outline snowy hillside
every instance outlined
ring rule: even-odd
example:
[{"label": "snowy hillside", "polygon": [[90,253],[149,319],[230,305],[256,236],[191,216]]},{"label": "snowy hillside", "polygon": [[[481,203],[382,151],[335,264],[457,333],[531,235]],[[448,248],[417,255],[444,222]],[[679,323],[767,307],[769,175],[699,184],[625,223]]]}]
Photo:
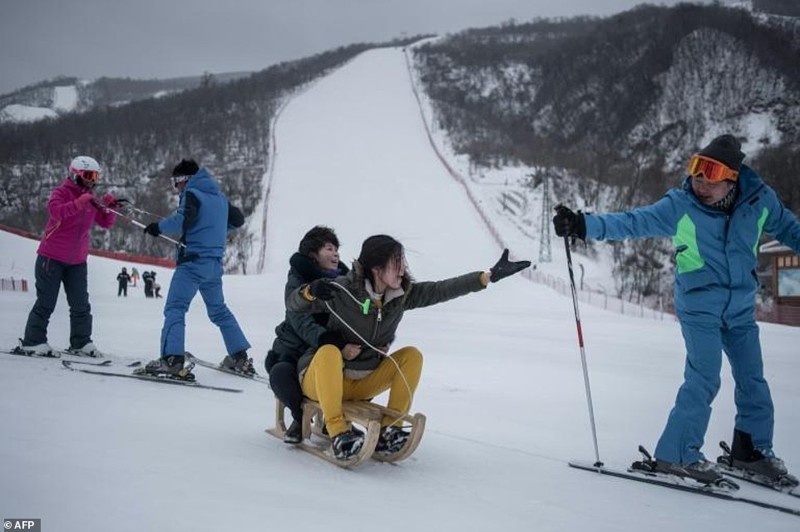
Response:
[{"label": "snowy hillside", "polygon": [[23,123],[36,121],[46,118],[56,118],[60,115],[77,110],[79,105],[79,87],[75,84],[57,85],[49,87],[38,87],[27,90],[21,90],[12,95],[4,95],[0,101],[14,102],[5,104],[0,110],[0,123],[7,122]]},{"label": "snowy hillside", "polygon": [[[740,504],[598,476],[568,468],[568,459],[594,459],[571,300],[517,275],[478,294],[407,314],[394,346],[418,345],[426,362],[412,409],[428,415],[426,434],[414,456],[394,466],[373,461],[349,472],[290,447],[262,431],[273,423],[274,399],[266,386],[201,368],[195,370],[200,382],[244,389],[240,395],[70,373],[54,361],[0,355],[0,514],[4,517],[42,517],[43,529],[65,531],[104,530],[127,531],[298,530],[565,531],[794,530],[799,518]],[[364,237],[384,231],[404,241],[412,273],[420,280],[436,279],[490,267],[501,253],[461,187],[443,169],[430,147],[412,89],[402,49],[366,51],[289,102],[276,123],[276,156],[265,216],[267,252],[263,274],[225,277],[226,299],[250,340],[259,370],[283,313],[283,289],[289,258],[304,232],[317,223],[336,228],[344,261],[357,256]],[[581,308],[602,460],[623,465],[635,458],[638,443],[653,448],[673,401],[683,370],[683,344],[677,322],[630,318],[586,306]],[[157,356],[163,300],[146,300],[138,287],[125,298],[117,298],[115,275],[126,264],[90,256],[89,281],[97,346],[113,354],[115,363]],[[800,471],[800,389],[799,329],[765,324],[762,329],[766,371],[776,405],[776,449],[794,472]],[[187,316],[187,349],[202,358],[220,360],[223,344],[198,297]],[[36,243],[3,233],[0,237],[0,277],[32,277]],[[34,294],[0,291],[0,341],[8,347],[21,335]],[[732,382],[726,365],[704,450],[715,458],[717,441],[730,438],[734,414]],[[64,295],[50,325],[50,343],[64,347],[69,333]],[[511,253],[536,260],[538,250],[519,247]],[[153,267],[166,288],[171,271]],[[554,258],[564,250],[553,241]]]},{"label": "snowy hillside", "polygon": [[122,106],[131,102],[164,96],[200,86],[204,83],[223,83],[247,76],[250,72],[231,72],[225,73],[175,78],[141,80],[126,78],[115,78],[83,79],[61,76],[24,87],[7,94],[0,94],[0,123],[27,123],[49,118],[55,118],[73,112],[83,112],[100,107],[111,107]]}]

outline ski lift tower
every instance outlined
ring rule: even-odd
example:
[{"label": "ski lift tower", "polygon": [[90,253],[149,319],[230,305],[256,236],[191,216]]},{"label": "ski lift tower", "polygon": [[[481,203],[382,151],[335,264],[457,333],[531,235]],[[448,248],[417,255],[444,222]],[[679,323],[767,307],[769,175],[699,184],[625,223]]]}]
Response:
[{"label": "ski lift tower", "polygon": [[550,180],[547,174],[541,175],[540,171],[542,187],[542,199],[540,237],[539,263],[552,262],[551,237],[550,226],[551,224],[550,217],[552,210],[550,198],[549,184]]}]

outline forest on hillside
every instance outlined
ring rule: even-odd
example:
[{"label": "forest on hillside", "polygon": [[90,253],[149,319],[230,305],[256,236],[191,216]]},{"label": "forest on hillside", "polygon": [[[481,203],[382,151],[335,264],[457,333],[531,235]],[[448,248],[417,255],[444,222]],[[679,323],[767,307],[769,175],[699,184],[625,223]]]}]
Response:
[{"label": "forest on hillside", "polygon": [[[625,210],[654,201],[681,181],[688,156],[717,134],[729,131],[750,147],[746,163],[755,168],[793,211],[800,214],[800,187],[796,187],[800,155],[800,17],[774,16],[787,5],[764,1],[752,11],[715,4],[680,4],[673,7],[641,6],[607,18],[579,17],[562,20],[537,19],[529,22],[510,21],[500,26],[467,30],[414,48],[414,64],[434,112],[434,127],[445,132],[455,153],[468,156],[472,178],[479,182],[484,172],[508,167],[536,168],[553,178],[554,201],[579,201],[596,212]],[[670,303],[672,259],[671,244],[665,239],[611,243],[618,296],[639,302],[645,299]],[[578,251],[594,254],[592,242]],[[533,179],[528,194],[542,181]]]},{"label": "forest on hillside", "polygon": [[773,119],[781,138],[777,144],[763,144],[762,152],[749,159],[795,210],[800,212],[800,198],[793,181],[800,159],[800,60],[800,18],[764,23],[748,11],[716,5],[681,4],[671,8],[644,5],[608,18],[579,17],[565,20],[536,20],[462,32],[415,49],[415,64],[435,109],[437,125],[448,132],[456,152],[468,155],[475,167],[501,167],[514,164],[563,168],[603,185],[638,188],[636,195],[621,191],[620,200],[654,200],[675,183],[686,157],[710,129],[743,128],[749,115],[760,113]]},{"label": "forest on hillside", "polygon": [[[268,166],[271,121],[282,102],[302,87],[369,48],[387,45],[363,43],[347,46],[296,61],[281,63],[246,77],[225,83],[207,75],[200,87],[159,98],[152,98],[120,106],[99,105],[90,111],[71,113],[58,119],[26,124],[1,124],[0,132],[0,223],[37,233],[41,231],[47,216],[45,206],[51,189],[64,179],[69,162],[76,154],[87,154],[97,158],[104,170],[98,193],[108,190],[155,215],[167,215],[175,208],[176,196],[168,177],[173,166],[183,158],[194,158],[213,173],[232,202],[250,215],[261,198],[262,178]],[[166,257],[173,256],[172,246],[157,239],[145,238],[140,229],[128,224],[119,224],[120,230],[94,232],[92,246],[99,248]],[[243,232],[234,232],[226,261],[228,270],[241,269],[251,250],[251,237]],[[155,219],[137,214],[145,224]],[[392,45],[402,45],[411,41],[396,41]]]}]

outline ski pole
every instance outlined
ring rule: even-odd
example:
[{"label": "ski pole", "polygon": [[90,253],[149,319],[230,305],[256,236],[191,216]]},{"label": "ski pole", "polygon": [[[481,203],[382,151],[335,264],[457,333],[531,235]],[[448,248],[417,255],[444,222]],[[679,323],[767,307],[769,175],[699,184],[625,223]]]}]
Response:
[{"label": "ski pole", "polygon": [[[121,217],[126,219],[133,224],[138,227],[144,229],[146,226],[142,223],[129,216],[122,213],[110,207],[96,204],[97,207],[107,210]],[[159,234],[158,237],[166,240],[176,245],[181,247],[185,247],[185,244],[162,234]]]},{"label": "ski pole", "polygon": [[584,344],[577,294],[573,270],[569,239],[569,235],[565,235],[564,239],[571,289],[579,345],[589,414],[592,434],[596,459],[595,468],[604,466],[600,459],[592,398],[586,358]]}]

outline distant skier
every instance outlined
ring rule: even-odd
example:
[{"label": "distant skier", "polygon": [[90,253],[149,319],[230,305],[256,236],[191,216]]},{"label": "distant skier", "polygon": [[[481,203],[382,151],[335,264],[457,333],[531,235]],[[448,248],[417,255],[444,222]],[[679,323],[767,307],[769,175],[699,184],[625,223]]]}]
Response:
[{"label": "distant skier", "polygon": [[[302,408],[303,392],[298,378],[297,367],[299,358],[308,351],[314,352],[320,345],[331,344],[354,356],[361,349],[359,345],[347,344],[339,332],[325,330],[329,315],[325,313],[313,314],[286,311],[284,321],[275,328],[276,337],[265,361],[265,366],[269,376],[271,387],[276,397],[290,410],[293,420],[283,437],[286,443],[299,443],[302,438]],[[315,226],[305,234],[299,244],[298,251],[292,255],[289,261],[290,265],[284,292],[286,297],[302,285],[320,278],[334,278],[348,273],[349,269],[344,263],[339,262],[339,241],[334,231],[326,226]]]},{"label": "distant skier", "polygon": [[[298,363],[304,395],[320,403],[331,440],[333,454],[337,459],[345,460],[358,453],[364,442],[364,434],[350,428],[343,414],[342,400],[364,400],[377,396],[389,388],[388,408],[401,412],[408,412],[421,374],[423,354],[415,347],[407,346],[388,354],[389,346],[394,340],[397,328],[406,310],[429,306],[485,289],[490,282],[497,282],[530,266],[530,261],[509,262],[507,249],[489,271],[468,273],[454,278],[436,282],[415,282],[407,271],[404,249],[401,243],[388,235],[374,235],[363,242],[360,254],[349,273],[332,281],[323,277],[294,290],[287,298],[287,309],[294,312],[331,313],[327,328],[340,334],[343,340],[334,340],[303,356]],[[400,451],[410,434],[395,424],[396,419],[385,418],[375,452],[388,455]],[[361,347],[353,352],[340,348],[344,344],[355,344]]]},{"label": "distant skier", "polygon": [[157,298],[162,298],[161,291],[161,286],[156,280],[156,273],[155,271],[151,271],[152,280],[154,297]]},{"label": "distant skier", "polygon": [[154,278],[154,272],[146,271],[142,274],[142,278],[144,285],[144,293],[146,298],[153,298],[154,296],[153,290]]},{"label": "distant skier", "polygon": [[131,277],[128,273],[126,267],[123,267],[121,272],[118,274],[116,278],[118,282],[118,298],[122,295],[127,298],[127,290]]},{"label": "distant skier", "polygon": [[110,194],[105,194],[99,203],[92,190],[100,178],[100,167],[96,160],[87,156],[78,156],[73,159],[69,165],[67,178],[51,192],[47,207],[49,216],[37,253],[35,272],[37,299],[28,317],[23,338],[15,351],[21,354],[29,354],[41,356],[53,355],[55,351],[47,344],[47,328],[58,299],[60,286],[63,282],[70,310],[70,340],[68,353],[86,356],[103,356],[92,341],[92,318],[87,285],[87,262],[90,231],[94,224],[108,229],[114,224],[115,215],[104,207],[116,207],[116,199]]},{"label": "distant skier", "polygon": [[161,357],[146,364],[145,372],[157,375],[166,375],[187,380],[194,380],[194,375],[185,368],[185,315],[193,298],[199,291],[207,308],[208,316],[221,331],[228,354],[221,363],[221,367],[250,375],[255,373],[251,359],[246,355],[250,345],[225,302],[222,287],[223,267],[222,263],[228,230],[243,226],[244,217],[239,209],[231,205],[207,169],[200,169],[195,161],[183,159],[173,170],[172,182],[181,194],[176,214],[145,226],[144,232],[156,237],[163,232],[181,234],[180,241],[186,245],[178,248],[177,267],[172,277],[164,310],[164,323],[161,334]]},{"label": "distant skier", "polygon": [[130,275],[132,283],[132,287],[136,287],[137,285],[138,280],[140,276],[138,269],[136,267],[132,267],[132,270]]},{"label": "distant skier", "polygon": [[758,288],[756,276],[758,245],[763,230],[771,234],[800,254],[800,224],[792,212],[782,206],[774,191],[750,168],[742,163],[745,156],[737,139],[730,134],[717,137],[690,159],[687,176],[681,188],[673,189],[656,203],[627,212],[601,215],[577,213],[559,205],[553,221],[557,235],[606,240],[652,237],[672,237],[676,253],[675,304],[687,350],[684,380],[655,451],[656,470],[713,484],[722,478],[715,464],[706,460],[701,450],[711,413],[711,404],[720,387],[721,351],[726,351],[736,385],[735,400],[737,410],[733,439],[733,466],[776,480],[790,477],[784,464],[773,452],[773,404],[764,373],[758,327],[755,322],[754,297]]}]

